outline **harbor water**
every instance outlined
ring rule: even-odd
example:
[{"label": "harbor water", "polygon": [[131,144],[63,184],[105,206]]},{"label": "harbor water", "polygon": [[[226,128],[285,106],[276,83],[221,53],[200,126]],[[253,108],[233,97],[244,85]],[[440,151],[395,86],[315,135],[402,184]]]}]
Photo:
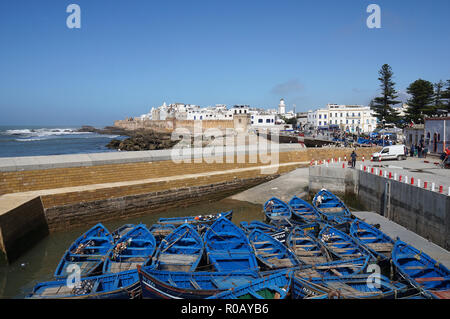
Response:
[{"label": "harbor water", "polygon": [[[22,298],[31,292],[34,286],[39,282],[52,280],[53,274],[60,260],[64,253],[73,242],[78,237],[93,225],[86,225],[86,227],[73,229],[66,231],[52,233],[35,245],[18,259],[9,265],[4,265],[0,266],[0,298]],[[221,199],[223,200],[212,201],[188,207],[174,208],[163,212],[151,213],[140,217],[128,219],[123,219],[105,222],[102,223],[111,231],[116,229],[123,224],[133,224],[144,223],[149,227],[162,217],[192,216],[216,213],[223,211],[233,210],[233,216],[232,220],[237,226],[242,221],[263,220],[264,216],[261,205],[257,205],[247,202],[228,199]]]}]

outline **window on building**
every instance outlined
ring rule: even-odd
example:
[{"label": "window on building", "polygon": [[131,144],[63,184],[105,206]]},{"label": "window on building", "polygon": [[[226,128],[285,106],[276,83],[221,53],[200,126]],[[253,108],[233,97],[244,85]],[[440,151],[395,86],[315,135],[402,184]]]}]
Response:
[{"label": "window on building", "polygon": [[258,123],[263,123],[263,119],[258,119]]},{"label": "window on building", "polygon": [[321,114],[319,114],[319,119],[321,119]]},{"label": "window on building", "polygon": [[322,124],[321,120],[320,122],[319,120],[319,126],[323,125]]},{"label": "window on building", "polygon": [[325,115],[324,113],[324,119],[328,118],[327,117],[326,113]]}]

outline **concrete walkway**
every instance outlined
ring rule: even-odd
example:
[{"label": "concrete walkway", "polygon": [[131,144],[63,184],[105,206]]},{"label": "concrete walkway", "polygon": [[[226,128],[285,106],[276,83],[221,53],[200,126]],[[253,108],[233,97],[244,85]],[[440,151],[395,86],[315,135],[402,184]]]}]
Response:
[{"label": "concrete walkway", "polygon": [[395,240],[398,236],[403,241],[422,251],[445,266],[450,269],[450,252],[409,230],[402,226],[397,224],[378,214],[373,212],[366,212],[352,212],[352,214],[370,224],[380,224],[380,230]]},{"label": "concrete walkway", "polygon": [[282,200],[288,202],[295,194],[299,197],[306,195],[308,184],[309,186],[309,167],[305,167],[296,169],[277,178],[268,182],[261,184],[230,197],[231,199],[251,202],[257,204],[263,204],[273,196],[280,198]]}]

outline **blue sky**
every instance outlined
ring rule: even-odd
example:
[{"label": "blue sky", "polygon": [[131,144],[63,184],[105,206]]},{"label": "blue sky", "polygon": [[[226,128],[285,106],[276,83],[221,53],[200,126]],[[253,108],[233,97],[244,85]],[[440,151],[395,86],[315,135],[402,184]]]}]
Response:
[{"label": "blue sky", "polygon": [[[204,106],[222,103],[229,105],[242,104],[266,108],[276,108],[280,98],[285,98],[289,111],[295,103],[297,112],[322,107],[327,103],[366,104],[379,93],[378,71],[383,63],[390,64],[394,72],[396,87],[403,97],[409,84],[420,77],[433,82],[450,79],[450,1],[377,1],[344,0],[340,1],[260,0],[220,1],[212,0],[170,1],[132,0],[127,1],[105,0],[44,0],[40,1],[2,0],[0,4],[0,125],[38,124],[57,125],[111,125],[114,120],[142,114],[163,103],[182,102]],[[381,7],[381,29],[370,29],[366,27],[367,5],[375,3]],[[81,29],[68,29],[66,8],[71,2],[81,6]]]}]

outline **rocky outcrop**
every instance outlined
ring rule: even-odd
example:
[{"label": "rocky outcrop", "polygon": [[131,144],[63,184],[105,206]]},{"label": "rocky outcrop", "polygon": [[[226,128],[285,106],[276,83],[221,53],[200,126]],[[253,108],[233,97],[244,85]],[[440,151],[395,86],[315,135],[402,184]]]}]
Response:
[{"label": "rocky outcrop", "polygon": [[133,151],[154,150],[167,149],[172,147],[179,142],[171,140],[171,135],[164,133],[160,133],[148,130],[140,130],[133,132],[129,132],[129,137],[123,140],[113,139],[106,145],[108,148],[121,150],[122,151]]},{"label": "rocky outcrop", "polygon": [[78,129],[78,132],[89,132],[101,134],[114,135],[129,136],[134,132],[125,129],[113,126],[107,126],[103,128],[99,129],[91,126],[85,125]]}]

